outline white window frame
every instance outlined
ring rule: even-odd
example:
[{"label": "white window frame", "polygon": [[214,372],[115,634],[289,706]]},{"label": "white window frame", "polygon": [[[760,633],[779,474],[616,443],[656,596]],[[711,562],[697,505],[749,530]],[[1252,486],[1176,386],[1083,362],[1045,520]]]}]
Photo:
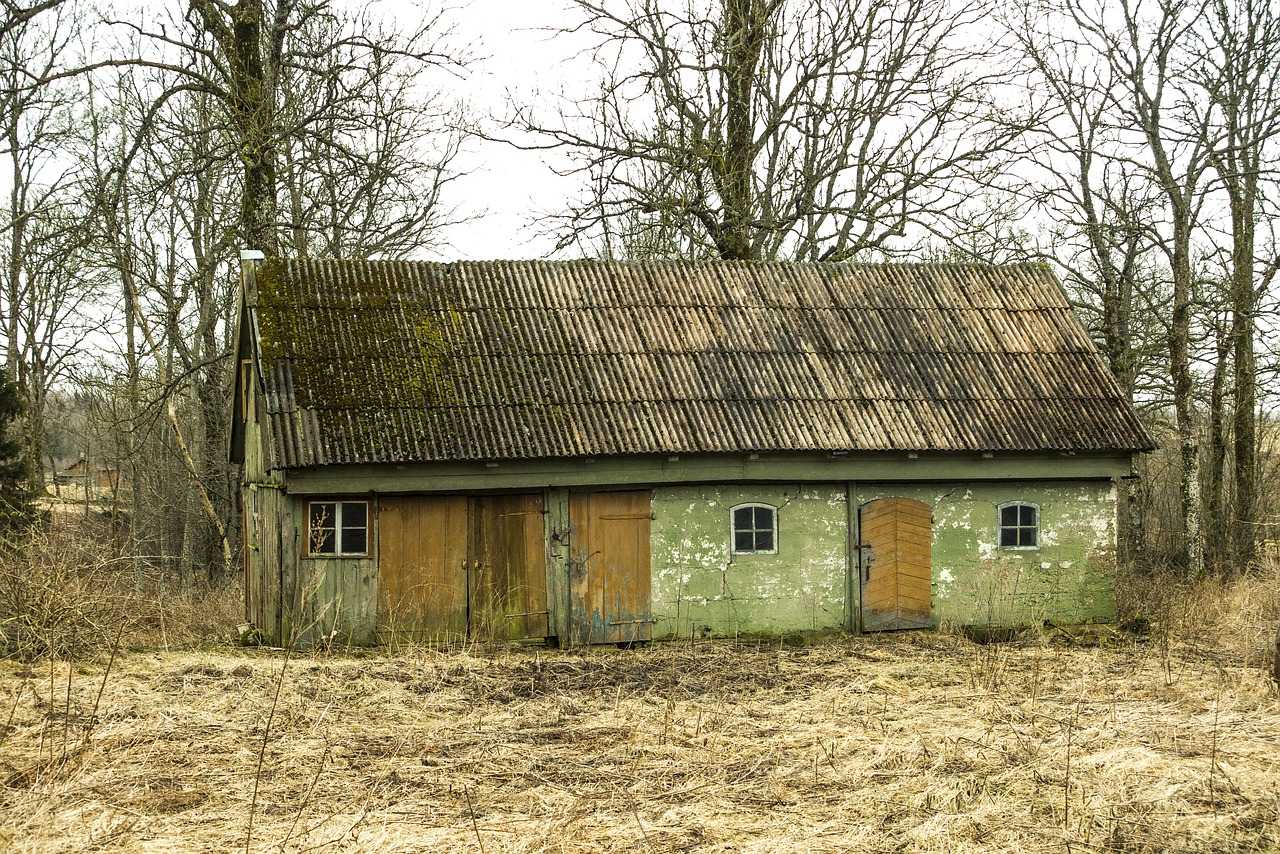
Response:
[{"label": "white window frame", "polygon": [[[352,500],[346,499],[311,499],[306,502],[306,552],[307,556],[328,558],[337,557],[368,557],[371,532],[370,502],[365,499]],[[361,551],[348,551],[344,549],[343,536],[343,519],[345,506],[357,504],[364,506],[365,522],[362,527],[365,533],[365,548]],[[333,526],[332,524],[334,551],[317,551],[316,540],[312,525],[312,508],[318,505],[328,505],[334,508]],[[328,525],[321,530],[330,530]]]},{"label": "white window frame", "polygon": [[[1042,540],[1042,513],[1040,505],[1033,502],[1022,500],[1016,500],[1000,504],[997,508],[996,528],[997,532],[997,547],[1004,551],[1032,551],[1040,549]],[[1009,527],[1021,531],[1033,527],[1020,524],[1021,520],[1021,514],[1019,510],[1019,524],[1012,526],[1004,525],[1002,519],[1004,509],[1013,507],[1031,507],[1035,513],[1035,522],[1034,526],[1035,538],[1035,545],[1003,545],[1003,531]]]},{"label": "white window frame", "polygon": [[[778,534],[778,507],[764,502],[746,502],[730,507],[729,520],[730,550],[732,555],[778,554],[779,539]],[[737,511],[748,508],[757,508],[770,510],[772,521],[771,531],[773,548],[766,550],[761,549],[741,550],[737,548],[737,535],[739,530],[736,524]],[[767,529],[754,527],[747,529],[754,533]]]}]

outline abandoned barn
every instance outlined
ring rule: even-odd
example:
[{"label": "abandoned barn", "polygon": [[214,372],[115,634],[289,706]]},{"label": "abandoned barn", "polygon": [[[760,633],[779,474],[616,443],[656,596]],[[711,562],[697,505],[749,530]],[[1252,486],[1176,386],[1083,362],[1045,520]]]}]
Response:
[{"label": "abandoned barn", "polygon": [[274,642],[336,637],[363,644],[400,636],[434,642],[476,637],[583,644],[831,629],[876,630],[954,623],[1003,626],[1112,619],[1117,484],[1150,441],[1046,266],[890,265],[651,262],[426,262],[276,260],[245,252],[231,454],[242,467],[247,618]]}]

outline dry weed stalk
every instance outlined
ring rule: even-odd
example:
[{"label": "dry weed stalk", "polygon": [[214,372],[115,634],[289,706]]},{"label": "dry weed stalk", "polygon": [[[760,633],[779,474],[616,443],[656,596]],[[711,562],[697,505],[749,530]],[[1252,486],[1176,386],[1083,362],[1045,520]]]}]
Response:
[{"label": "dry weed stalk", "polygon": [[[253,841],[280,850],[371,851],[405,846],[501,851],[713,848],[751,837],[757,850],[822,850],[959,847],[974,850],[1040,849],[1065,838],[1074,848],[1102,847],[1128,837],[1130,850],[1152,850],[1185,834],[1238,852],[1273,843],[1275,799],[1265,771],[1280,715],[1235,664],[1223,682],[1216,747],[1210,724],[1216,674],[1188,665],[1180,691],[1166,691],[1157,658],[1141,648],[1104,651],[1005,645],[1003,684],[993,692],[972,684],[964,672],[983,651],[957,638],[900,636],[843,640],[815,648],[742,647],[703,641],[692,656],[684,645],[627,653],[415,652],[395,657],[293,659],[284,681],[232,675],[261,667],[263,653],[184,654],[156,663],[148,656],[126,657],[106,689],[101,734],[79,773],[80,791],[117,792],[95,806],[71,790],[43,789],[54,817],[118,803],[145,818],[118,840],[123,849],[173,833],[195,833],[204,847],[230,847],[230,821],[211,818],[255,809]],[[256,715],[280,692],[270,731],[271,762],[252,784],[228,759],[262,749]],[[157,718],[188,723],[153,738],[145,773],[128,758]],[[1214,770],[1215,815],[1207,795],[1208,777],[1186,780],[1187,763],[1204,768],[1232,766],[1233,788]],[[120,714],[119,699],[144,688],[154,695],[138,720]],[[53,851],[78,825],[42,825]],[[76,681],[77,696],[87,705],[97,688]],[[1196,651],[1175,648],[1173,655],[1195,662]]]}]

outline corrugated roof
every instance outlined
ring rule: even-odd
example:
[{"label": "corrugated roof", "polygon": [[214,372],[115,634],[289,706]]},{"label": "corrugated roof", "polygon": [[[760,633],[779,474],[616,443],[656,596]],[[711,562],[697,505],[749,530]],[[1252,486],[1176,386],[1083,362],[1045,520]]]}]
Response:
[{"label": "corrugated roof", "polygon": [[1149,449],[1151,442],[1074,316],[1056,279],[1044,266],[878,265],[706,262],[521,262],[269,261],[260,269],[257,313],[274,468],[347,463],[546,458],[645,453],[844,450],[1044,451]]}]

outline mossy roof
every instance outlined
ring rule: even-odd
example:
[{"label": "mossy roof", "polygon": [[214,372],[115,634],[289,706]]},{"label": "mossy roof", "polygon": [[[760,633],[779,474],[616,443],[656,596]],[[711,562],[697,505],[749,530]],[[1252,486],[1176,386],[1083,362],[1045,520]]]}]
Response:
[{"label": "mossy roof", "polygon": [[268,260],[258,270],[256,316],[270,430],[267,452],[272,468],[377,462],[524,459],[658,453],[899,450],[982,451],[1128,451],[1148,449],[1152,443],[1073,314],[1053,273],[1042,265],[1014,266],[643,262],[469,262]]}]

